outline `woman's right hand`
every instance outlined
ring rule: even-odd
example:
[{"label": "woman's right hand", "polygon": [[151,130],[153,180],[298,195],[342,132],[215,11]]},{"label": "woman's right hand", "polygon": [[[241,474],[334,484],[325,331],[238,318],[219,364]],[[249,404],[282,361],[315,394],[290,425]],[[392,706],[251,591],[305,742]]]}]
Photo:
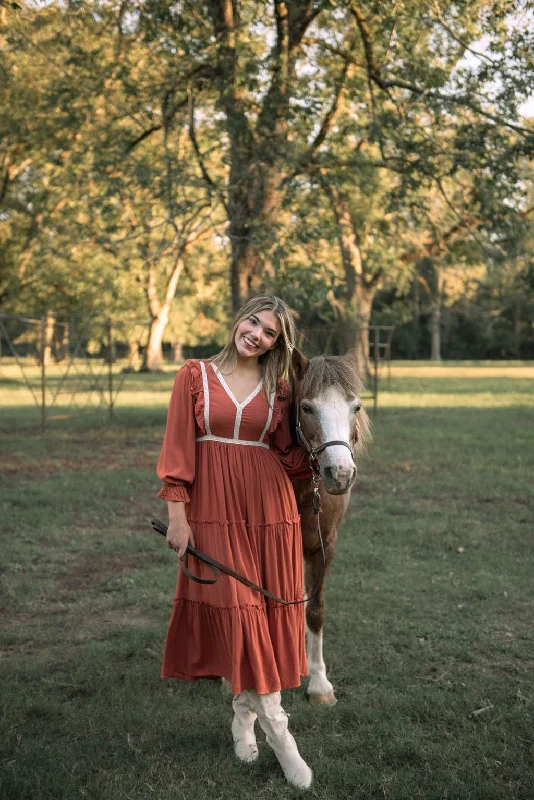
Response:
[{"label": "woman's right hand", "polygon": [[188,545],[195,547],[194,537],[191,529],[187,521],[183,520],[170,520],[166,537],[169,548],[173,549],[177,552],[180,559],[184,557]]}]

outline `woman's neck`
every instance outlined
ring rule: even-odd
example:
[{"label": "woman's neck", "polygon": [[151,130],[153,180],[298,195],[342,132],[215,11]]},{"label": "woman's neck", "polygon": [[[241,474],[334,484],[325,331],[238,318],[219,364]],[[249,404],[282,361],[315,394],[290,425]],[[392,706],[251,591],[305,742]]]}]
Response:
[{"label": "woman's neck", "polygon": [[262,370],[261,365],[258,358],[242,358],[236,353],[236,362],[232,373],[244,375],[254,375],[261,374]]}]

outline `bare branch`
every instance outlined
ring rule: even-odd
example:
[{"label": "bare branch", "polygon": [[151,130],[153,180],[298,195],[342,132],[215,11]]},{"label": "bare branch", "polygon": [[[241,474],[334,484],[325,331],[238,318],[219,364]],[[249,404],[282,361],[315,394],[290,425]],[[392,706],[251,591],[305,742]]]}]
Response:
[{"label": "bare branch", "polygon": [[215,182],[211,177],[207,169],[197,140],[195,126],[195,118],[194,95],[190,84],[188,87],[188,100],[189,122],[188,130],[190,139],[203,177],[209,189],[214,191],[224,208],[228,216],[228,208],[223,194],[217,186]]},{"label": "bare branch", "polygon": [[129,153],[143,141],[154,133],[158,131],[164,129],[162,124],[153,126],[145,131],[139,136],[131,142],[126,146],[126,152]]},{"label": "bare branch", "polygon": [[303,39],[303,43],[308,44],[314,44],[319,46],[335,55],[337,55],[344,59],[346,62],[360,68],[366,69],[367,67],[366,63],[359,60],[349,51],[344,50],[331,45],[323,40],[311,37],[307,37]]}]

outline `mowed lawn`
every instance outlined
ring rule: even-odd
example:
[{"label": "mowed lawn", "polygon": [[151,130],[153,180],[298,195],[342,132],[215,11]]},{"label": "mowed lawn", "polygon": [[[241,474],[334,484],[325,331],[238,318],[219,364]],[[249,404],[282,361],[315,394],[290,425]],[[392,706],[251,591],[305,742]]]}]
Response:
[{"label": "mowed lawn", "polygon": [[[341,531],[335,560],[328,582],[324,658],[339,701],[331,708],[309,707],[302,690],[284,693],[292,729],[316,776],[310,798],[376,800],[532,800],[534,796],[534,400],[532,364],[476,365],[394,365],[390,392],[383,393],[373,422],[375,439]],[[161,654],[176,578],[176,558],[148,525],[152,516],[165,516],[164,504],[155,498],[159,483],[154,473],[173,375],[129,376],[117,405],[117,422],[110,427],[104,417],[52,423],[43,436],[23,389],[5,369],[0,382],[0,468],[1,570],[0,699],[2,706],[0,797],[10,800],[197,800],[297,797],[300,793],[288,787],[261,733],[259,762],[247,768],[234,760],[230,731],[231,707],[217,682],[184,683],[159,679]]]}]

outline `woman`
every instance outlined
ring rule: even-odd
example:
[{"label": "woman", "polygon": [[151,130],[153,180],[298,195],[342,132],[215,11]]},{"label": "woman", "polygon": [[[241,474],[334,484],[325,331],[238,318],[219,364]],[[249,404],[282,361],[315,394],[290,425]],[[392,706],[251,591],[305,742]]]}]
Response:
[{"label": "woman", "polygon": [[[182,559],[188,543],[287,601],[303,599],[302,550],[299,514],[289,477],[306,477],[311,473],[305,452],[292,443],[289,427],[289,386],[283,377],[288,372],[296,331],[287,305],[277,297],[265,296],[249,300],[236,315],[229,341],[219,354],[207,362],[189,360],[177,373],[169,408],[166,431],[157,471],[164,484],[158,496],[168,501],[168,544]],[[262,595],[223,574],[215,584],[205,585],[190,581],[180,570],[166,642],[161,676],[193,680],[203,677],[223,677],[232,683],[234,715],[232,729],[236,756],[247,763],[259,757],[253,726],[257,718],[280,763],[288,782],[303,789],[311,786],[312,772],[300,756],[280,702],[280,689],[299,687],[301,676],[307,674],[303,605],[283,606],[265,599]],[[208,567],[196,561],[193,568],[200,577],[213,577]]]}]

